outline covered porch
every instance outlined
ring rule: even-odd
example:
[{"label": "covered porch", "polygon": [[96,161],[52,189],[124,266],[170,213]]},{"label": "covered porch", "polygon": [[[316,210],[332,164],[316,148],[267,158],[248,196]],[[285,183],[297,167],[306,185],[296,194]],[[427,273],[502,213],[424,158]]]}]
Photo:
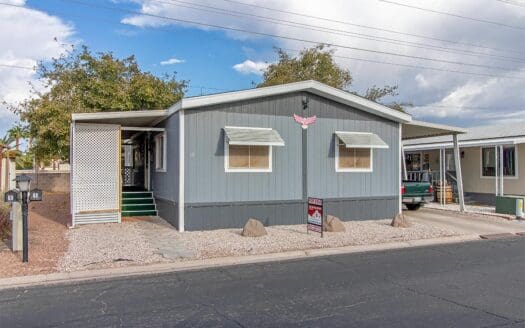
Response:
[{"label": "covered porch", "polygon": [[122,216],[134,216],[157,215],[156,208],[151,189],[152,173],[157,167],[159,160],[153,157],[158,153],[153,150],[159,141],[166,144],[156,136],[165,134],[165,128],[156,126],[169,114],[164,110],[149,110],[151,111],[84,113],[72,115],[70,156],[71,170],[71,225],[95,223],[121,222]]},{"label": "covered porch", "polygon": [[[458,140],[458,135],[467,133],[467,129],[451,126],[419,121],[412,121],[403,124],[402,131],[402,147],[401,151],[402,165],[402,179],[406,180],[419,181],[423,180],[431,182],[440,187],[438,202],[443,205],[446,204],[446,191],[450,181],[454,182],[460,211],[465,211],[465,202],[462,173],[461,172],[461,155]],[[451,138],[447,142],[450,146],[448,150],[444,147],[437,150],[433,158],[423,158],[420,153],[418,159],[414,153],[406,154],[407,150],[413,151],[414,149],[406,144],[415,139],[431,140],[436,138],[444,139]],[[413,162],[418,164],[417,170],[413,167],[409,167]]]}]

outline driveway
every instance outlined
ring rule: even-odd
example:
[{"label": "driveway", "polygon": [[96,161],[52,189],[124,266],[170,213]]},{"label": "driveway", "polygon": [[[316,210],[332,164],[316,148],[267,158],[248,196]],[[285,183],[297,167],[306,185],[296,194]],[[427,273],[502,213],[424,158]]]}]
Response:
[{"label": "driveway", "polygon": [[405,216],[412,222],[430,225],[444,229],[456,231],[460,234],[484,234],[507,233],[525,232],[525,221],[520,221],[516,220],[510,221],[502,218],[486,216],[477,214],[462,214],[455,212],[423,208],[417,211],[404,211]]}]

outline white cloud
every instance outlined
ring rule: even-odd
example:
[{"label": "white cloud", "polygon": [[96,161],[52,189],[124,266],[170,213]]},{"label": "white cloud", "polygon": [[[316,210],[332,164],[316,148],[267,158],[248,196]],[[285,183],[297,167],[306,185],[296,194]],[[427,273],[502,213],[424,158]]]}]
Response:
[{"label": "white cloud", "polygon": [[173,58],[171,58],[160,62],[160,65],[170,65],[183,63],[186,61],[182,59]]},{"label": "white cloud", "polygon": [[[27,67],[35,67],[38,61],[47,61],[63,53],[66,49],[66,43],[70,43],[74,31],[73,27],[66,24],[58,18],[37,10],[4,6],[0,7],[0,45],[0,64]],[[35,83],[36,75],[33,70],[8,67],[0,67],[0,99],[12,104],[22,101],[30,95],[30,82]],[[16,116],[0,104],[0,136],[4,134],[11,124],[16,120]],[[10,0],[9,2],[16,5],[25,5],[25,0]]]},{"label": "white cloud", "polygon": [[[460,109],[444,111],[440,110],[429,116],[428,108],[413,111],[417,118],[439,119],[445,123],[473,125],[491,122],[484,116],[475,116],[467,120],[462,118],[472,114],[466,107],[481,106],[498,108],[493,110],[505,115],[510,111],[520,112],[523,102],[520,90],[525,89],[525,79],[520,70],[525,68],[525,42],[515,42],[523,38],[523,31],[419,11],[378,1],[360,0],[334,0],[328,3],[316,0],[246,0],[245,2],[278,9],[285,11],[329,18],[333,21],[322,20],[229,3],[208,1],[206,5],[223,8],[227,11],[240,11],[256,15],[331,28],[334,33],[297,27],[255,17],[231,16],[214,12],[191,9],[191,4],[200,5],[203,0],[187,0],[190,5],[180,6],[148,0],[132,0],[140,4],[142,13],[166,16],[270,34],[366,49],[480,65],[508,67],[511,74],[520,75],[520,80],[501,79],[439,71],[441,69],[499,75],[507,74],[503,70],[490,69],[374,53],[345,48],[337,48],[336,55],[409,65],[434,67],[437,71],[366,62],[353,59],[337,58],[338,63],[344,67],[349,68],[354,78],[354,90],[363,90],[372,85],[399,85],[399,100],[419,104],[448,104],[452,98]],[[525,11],[497,1],[487,0],[454,1],[436,0],[427,3],[429,8],[515,25],[523,26]],[[164,25],[175,25],[206,30],[217,30],[211,27],[198,26],[166,19],[136,15],[123,18],[124,23],[144,27],[156,27]],[[313,44],[289,39],[269,38],[277,46],[287,49],[300,49]],[[230,31],[225,33],[230,37],[241,40],[250,40],[250,48],[256,48],[257,43],[263,36]],[[336,21],[393,30],[411,34],[431,36],[433,40],[387,32],[340,23]],[[418,48],[397,42],[379,42],[376,37],[381,37],[419,43]],[[262,60],[272,62],[276,57],[255,58],[250,55],[254,63]],[[519,57],[516,62],[492,56]],[[453,40],[463,44],[442,42],[435,39]],[[408,4],[419,5],[418,0],[404,0]],[[475,44],[503,51],[492,50],[473,46]],[[466,55],[465,51],[474,51],[480,54]],[[374,35],[373,39],[355,33]],[[518,93],[510,95],[506,88]],[[507,95],[502,104],[501,93]],[[425,45],[432,45],[434,49],[427,49]],[[444,48],[454,48],[453,52]]]},{"label": "white cloud", "polygon": [[270,64],[266,62],[262,62],[262,61],[255,62],[251,60],[245,60],[244,62],[237,64],[233,65],[233,69],[242,74],[251,74],[262,75],[266,69],[267,69]]}]

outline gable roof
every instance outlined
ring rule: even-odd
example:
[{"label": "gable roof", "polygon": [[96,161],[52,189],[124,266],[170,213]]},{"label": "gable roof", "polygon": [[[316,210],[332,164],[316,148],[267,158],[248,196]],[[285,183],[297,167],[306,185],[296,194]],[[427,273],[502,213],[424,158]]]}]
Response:
[{"label": "gable roof", "polygon": [[390,120],[402,123],[410,122],[412,120],[410,115],[390,108],[364,98],[313,80],[285,84],[267,87],[258,88],[201,96],[184,98],[172,106],[168,109],[171,114],[183,109],[191,109],[213,105],[240,101],[284,94],[303,91],[311,93],[355,108]]}]

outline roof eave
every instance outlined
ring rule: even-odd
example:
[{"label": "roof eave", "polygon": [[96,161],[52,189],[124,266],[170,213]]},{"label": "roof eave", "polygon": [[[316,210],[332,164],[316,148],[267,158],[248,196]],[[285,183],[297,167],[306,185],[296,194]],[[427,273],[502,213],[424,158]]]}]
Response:
[{"label": "roof eave", "polygon": [[412,119],[410,115],[405,113],[400,112],[385,106],[336,88],[331,87],[316,81],[311,80],[305,81],[253,89],[237,91],[191,98],[184,98],[169,108],[170,115],[182,109],[190,109],[213,105],[259,98],[303,91],[309,92],[356,108],[372,114],[392,120],[401,123],[410,122]]}]

